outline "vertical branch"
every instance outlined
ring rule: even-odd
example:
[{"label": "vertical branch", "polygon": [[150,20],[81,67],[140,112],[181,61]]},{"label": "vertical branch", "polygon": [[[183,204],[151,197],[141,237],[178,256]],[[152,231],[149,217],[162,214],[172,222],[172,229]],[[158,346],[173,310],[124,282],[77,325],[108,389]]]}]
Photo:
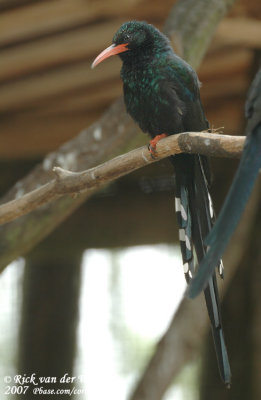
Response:
[{"label": "vertical branch", "polygon": [[179,0],[170,13],[170,14],[166,21],[164,28],[165,33],[169,36],[173,43],[174,47],[178,54],[184,58],[188,62],[196,69],[200,64],[216,30],[218,24],[226,14],[228,10],[235,2],[235,0],[208,0],[210,1],[202,0]]}]

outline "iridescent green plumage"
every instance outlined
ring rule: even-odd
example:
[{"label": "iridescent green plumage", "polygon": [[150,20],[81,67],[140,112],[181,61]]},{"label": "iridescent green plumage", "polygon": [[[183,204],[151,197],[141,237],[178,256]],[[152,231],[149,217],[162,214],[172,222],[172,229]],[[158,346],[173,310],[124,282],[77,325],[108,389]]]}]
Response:
[{"label": "iridescent green plumage", "polygon": [[124,97],[127,110],[144,132],[148,132],[152,137],[163,132],[169,134],[193,130],[199,130],[208,129],[208,124],[201,103],[199,93],[199,82],[196,74],[192,67],[174,53],[166,36],[151,25],[136,21],[124,23],[114,36],[113,43],[117,44],[127,42],[129,51],[120,54],[123,64],[121,71],[121,77],[123,81]]}]

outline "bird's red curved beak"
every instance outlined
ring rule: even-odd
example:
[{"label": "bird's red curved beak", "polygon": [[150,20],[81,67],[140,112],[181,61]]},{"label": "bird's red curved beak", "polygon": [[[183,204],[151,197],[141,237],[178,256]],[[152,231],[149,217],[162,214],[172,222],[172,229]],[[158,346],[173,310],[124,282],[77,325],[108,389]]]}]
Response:
[{"label": "bird's red curved beak", "polygon": [[104,50],[96,57],[91,66],[91,68],[93,68],[97,66],[98,64],[104,60],[109,57],[126,51],[129,50],[127,46],[128,46],[128,43],[123,43],[125,44],[121,44],[117,45],[113,44]]}]

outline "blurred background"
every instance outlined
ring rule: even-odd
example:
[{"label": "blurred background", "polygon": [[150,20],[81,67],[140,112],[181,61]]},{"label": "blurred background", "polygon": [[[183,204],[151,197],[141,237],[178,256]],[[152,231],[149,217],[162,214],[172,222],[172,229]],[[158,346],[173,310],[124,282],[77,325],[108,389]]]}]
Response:
[{"label": "blurred background", "polygon": [[[77,388],[73,398],[93,400],[104,398],[139,400],[261,399],[261,255],[259,242],[261,225],[260,204],[260,185],[257,185],[240,225],[225,255],[226,279],[221,283],[225,332],[234,380],[230,391],[224,388],[219,377],[205,310],[199,298],[193,302],[182,300],[185,288],[175,220],[173,172],[165,160],[131,174],[102,189],[87,200],[67,199],[0,227],[0,305],[0,391],[4,394],[8,387],[3,377],[35,373],[43,377],[62,377],[66,373],[77,380],[63,384],[45,381],[44,388]],[[118,103],[107,111],[109,106],[121,96],[120,61],[114,57],[92,71],[89,66],[97,54],[111,43],[111,38],[122,22],[132,19],[145,20],[170,33],[175,50],[196,66],[201,83],[202,100],[207,117],[214,129],[222,127],[225,134],[243,135],[245,127],[244,106],[248,88],[260,63],[261,37],[261,13],[260,0],[217,1],[167,0],[98,1],[86,0],[0,0],[0,188],[3,202],[20,195],[50,179],[51,164],[64,166],[65,151],[70,150],[66,166],[73,170],[89,167],[147,142],[148,138],[139,132],[124,115]],[[237,160],[213,159],[213,197],[216,210],[221,206],[237,165]],[[134,130],[133,141],[128,136],[120,142],[102,144],[100,126],[107,129],[109,138]],[[188,28],[196,22],[199,30],[204,28],[210,42],[203,60],[202,41],[196,28],[193,34]],[[87,138],[86,144],[73,141],[81,131]],[[212,8],[219,16],[213,19],[203,13]],[[19,394],[10,392],[4,398],[20,398]],[[36,398],[29,390],[24,399]],[[192,39],[196,42],[187,50],[186,46]],[[77,142],[82,152],[78,158],[76,146]],[[74,158],[82,160],[77,166]],[[216,30],[212,38],[211,26]]]}]

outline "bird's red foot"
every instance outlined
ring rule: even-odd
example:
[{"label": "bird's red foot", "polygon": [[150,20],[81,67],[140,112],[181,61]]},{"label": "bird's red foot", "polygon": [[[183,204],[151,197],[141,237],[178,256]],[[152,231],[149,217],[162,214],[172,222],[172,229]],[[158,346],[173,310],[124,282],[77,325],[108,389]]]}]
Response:
[{"label": "bird's red foot", "polygon": [[148,148],[152,158],[156,158],[157,156],[156,147],[158,142],[162,139],[168,136],[166,133],[165,133],[155,136],[149,143],[149,144]]}]

